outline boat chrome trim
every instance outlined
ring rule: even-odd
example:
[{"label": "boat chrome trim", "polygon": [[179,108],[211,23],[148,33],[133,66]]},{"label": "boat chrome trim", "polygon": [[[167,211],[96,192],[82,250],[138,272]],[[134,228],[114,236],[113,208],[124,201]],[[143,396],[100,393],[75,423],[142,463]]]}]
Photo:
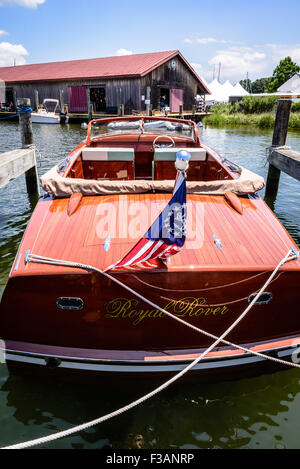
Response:
[{"label": "boat chrome trim", "polygon": [[[273,294],[269,292],[265,292],[261,294],[255,303],[255,305],[266,305],[270,303],[273,299]],[[252,294],[251,294],[248,299],[248,303],[251,304],[254,299],[257,295],[256,293]]]},{"label": "boat chrome trim", "polygon": [[84,302],[81,298],[75,297],[61,297],[57,299],[56,303],[59,309],[66,310],[73,310],[77,311],[82,310],[84,306]]}]

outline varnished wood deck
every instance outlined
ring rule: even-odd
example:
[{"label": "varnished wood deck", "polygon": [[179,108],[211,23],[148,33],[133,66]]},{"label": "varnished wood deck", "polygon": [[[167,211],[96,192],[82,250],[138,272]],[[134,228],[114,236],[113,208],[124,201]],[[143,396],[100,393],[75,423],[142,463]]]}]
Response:
[{"label": "varnished wood deck", "polygon": [[[27,230],[16,261],[22,256],[16,271],[12,270],[14,276],[42,273],[65,273],[71,270],[35,264],[24,265],[25,254],[27,250],[37,255],[89,264],[102,269],[107,267],[121,259],[135,244],[147,230],[169,200],[169,196],[165,194],[137,194],[128,196],[84,197],[77,212],[70,217],[67,214],[69,199],[60,199],[40,202],[37,207]],[[183,250],[171,259],[168,267],[169,271],[188,271],[197,270],[216,271],[220,270],[239,271],[257,271],[273,269],[287,253],[291,246],[296,246],[289,235],[262,199],[241,198],[244,214],[237,213],[222,196],[188,195],[187,241]],[[108,233],[102,232],[101,223],[106,228],[103,224],[104,217],[115,220]],[[300,269],[300,259],[285,266],[284,269]],[[135,236],[129,239],[127,227],[134,223]],[[109,234],[111,241],[110,249],[106,252],[104,248],[104,241]],[[132,215],[127,215],[126,200],[131,204]],[[221,241],[222,249],[217,248],[214,239],[214,235]],[[196,240],[193,234],[196,228],[198,234]],[[142,207],[140,213],[137,207]]]}]

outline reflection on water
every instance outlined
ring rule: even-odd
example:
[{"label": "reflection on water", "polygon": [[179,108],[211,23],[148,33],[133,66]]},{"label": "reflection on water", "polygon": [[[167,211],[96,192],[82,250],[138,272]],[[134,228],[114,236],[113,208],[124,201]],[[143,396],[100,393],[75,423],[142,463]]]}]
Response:
[{"label": "reflection on water", "polygon": [[[180,383],[130,412],[80,434],[48,444],[46,448],[134,448],[135,435],[143,435],[146,448],[299,448],[298,427],[300,416],[300,376],[298,370],[290,370],[254,378],[215,384]],[[10,375],[5,365],[0,365],[0,446],[12,444],[47,435],[89,421],[114,410],[141,396],[145,391],[145,387],[133,386],[111,386],[101,381],[96,385],[67,383],[49,379],[33,378]],[[20,177],[0,192],[0,295],[3,290],[15,255],[34,206],[34,201],[28,199],[24,177]],[[204,128],[201,132],[203,141],[229,159],[267,177],[266,150],[272,139],[272,132],[267,130]],[[84,139],[85,131],[78,126],[49,126],[35,125],[34,130],[35,142],[44,158],[40,161],[39,174],[43,173],[66,156],[69,151]],[[299,183],[282,173],[278,196],[274,208],[277,215],[296,242],[300,245],[300,226]],[[18,123],[0,123],[0,153],[19,147]],[[289,133],[287,144],[299,151],[300,143],[300,133]],[[153,389],[151,384],[146,391]]]},{"label": "reflection on water", "polygon": [[[144,448],[152,449],[217,448],[299,448],[298,427],[300,396],[299,373],[296,369],[259,377],[215,384],[187,384],[183,382],[165,391],[159,396],[123,415],[76,435],[43,446],[49,448],[114,448],[119,449],[134,448],[136,435],[142,435],[145,442]],[[136,385],[126,387],[114,386],[101,383],[91,386],[81,383],[74,384],[34,378],[26,379],[20,376],[11,376],[5,379],[0,367],[0,429],[0,445],[7,445],[48,435],[95,419],[129,403],[142,395],[146,391],[144,386],[140,391]]]}]

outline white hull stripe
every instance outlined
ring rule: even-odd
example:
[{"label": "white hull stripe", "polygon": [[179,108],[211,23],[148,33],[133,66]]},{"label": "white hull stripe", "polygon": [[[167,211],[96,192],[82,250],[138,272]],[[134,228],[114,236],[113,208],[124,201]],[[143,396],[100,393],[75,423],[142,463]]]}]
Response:
[{"label": "white hull stripe", "polygon": [[[143,364],[126,362],[122,363],[107,362],[98,363],[94,361],[89,361],[85,362],[81,361],[76,361],[64,360],[64,358],[60,358],[61,362],[58,368],[82,371],[109,372],[116,373],[146,373],[169,372],[175,372],[183,370],[190,361],[190,360],[183,361],[180,363],[177,362],[148,364],[147,362]],[[202,362],[195,366],[194,370],[200,370],[217,369],[252,364],[268,360],[255,356],[244,355],[243,357],[237,358],[230,358],[215,360],[207,360],[206,362]],[[46,359],[32,356],[16,354],[10,352],[6,354],[6,360],[9,362],[23,363],[29,365],[37,365],[46,367]],[[295,347],[283,350],[277,352],[278,358],[290,356],[295,349]]]}]

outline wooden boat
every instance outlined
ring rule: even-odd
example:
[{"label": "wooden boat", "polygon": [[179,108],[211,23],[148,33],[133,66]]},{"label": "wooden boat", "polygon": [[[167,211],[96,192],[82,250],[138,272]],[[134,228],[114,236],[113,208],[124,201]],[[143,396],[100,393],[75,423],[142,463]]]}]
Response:
[{"label": "wooden boat", "polygon": [[[245,346],[249,350],[283,358],[289,358],[300,341],[300,324],[297,306],[299,296],[300,264],[298,248],[285,229],[257,193],[265,185],[262,178],[222,158],[214,151],[200,142],[197,125],[192,122],[177,119],[134,116],[93,121],[89,123],[87,139],[73,150],[64,161],[41,178],[46,194],[38,203],[17,253],[0,306],[0,336],[6,343],[6,360],[10,365],[48,370],[53,367],[64,373],[68,370],[117,375],[147,375],[172,373],[182,369],[211,344],[213,339],[188,328],[164,314],[161,309],[218,337],[232,324],[253,299],[280,261],[292,247],[296,259],[284,264],[266,291],[259,298],[245,319],[228,336],[229,344],[220,344],[193,370],[219,377],[224,373],[237,376],[243,371],[266,364],[266,360],[233,345]],[[156,259],[109,270],[112,280],[100,273],[128,254],[171,199],[177,172],[174,164],[178,150],[187,150],[191,156],[186,182],[187,200],[186,242],[181,250],[166,262]],[[26,262],[31,255],[94,266],[99,271],[46,263]],[[120,281],[127,289],[114,281]]]}]

